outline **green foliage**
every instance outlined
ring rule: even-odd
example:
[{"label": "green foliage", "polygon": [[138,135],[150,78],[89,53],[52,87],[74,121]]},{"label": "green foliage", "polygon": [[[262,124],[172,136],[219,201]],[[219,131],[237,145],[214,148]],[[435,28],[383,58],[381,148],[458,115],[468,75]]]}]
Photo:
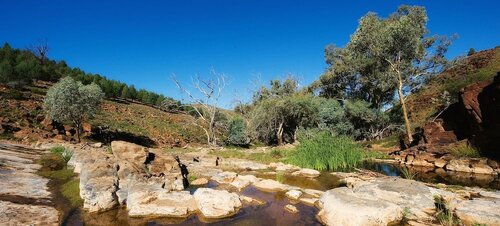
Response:
[{"label": "green foliage", "polygon": [[454,147],[450,148],[451,154],[455,156],[455,157],[459,157],[476,158],[480,157],[480,152],[475,148],[471,146],[466,143],[460,143],[460,144]]},{"label": "green foliage", "polygon": [[61,193],[70,203],[72,207],[77,207],[82,206],[83,202],[83,201],[80,196],[79,183],[79,179],[73,179],[63,184],[60,189]]},{"label": "green foliage", "polygon": [[402,167],[401,170],[403,178],[410,180],[415,180],[417,175],[417,173],[412,171],[412,170],[406,167]]},{"label": "green foliage", "polygon": [[411,213],[409,208],[408,207],[404,207],[403,211],[402,212],[402,219],[400,223],[402,225],[407,225],[407,224],[409,220],[409,216]]},{"label": "green foliage", "polygon": [[293,153],[288,157],[288,162],[300,166],[300,167],[311,168],[319,170],[331,170],[344,169],[358,166],[363,161],[364,155],[363,150],[351,138],[343,136],[333,136],[329,133],[325,132],[320,132],[311,139],[308,139],[301,142]]},{"label": "green foliage", "polygon": [[69,77],[65,77],[49,89],[44,100],[43,106],[49,118],[62,123],[67,122],[71,122],[76,126],[77,130],[78,140],[82,122],[87,119],[94,116],[99,108],[102,99],[104,95],[99,87],[94,84],[88,85],[84,85],[81,83],[76,81]]},{"label": "green foliage", "polygon": [[63,153],[66,149],[65,147],[61,146],[57,146],[53,147],[49,150],[50,152],[55,154],[59,154]]},{"label": "green foliage", "polygon": [[54,146],[56,147],[52,147],[49,151],[52,153],[57,155],[61,157],[65,164],[66,163],[71,159],[71,158],[73,154],[73,151],[62,146]]},{"label": "green foliage", "polygon": [[467,54],[467,56],[470,56],[476,53],[476,52],[474,48],[470,48]]},{"label": "green foliage", "polygon": [[229,132],[226,142],[227,144],[237,146],[246,147],[250,144],[250,140],[247,135],[246,130],[246,122],[241,118],[237,117],[230,120],[229,125],[228,134]]},{"label": "green foliage", "polygon": [[435,195],[433,198],[437,209],[436,218],[440,225],[447,226],[457,226],[462,225],[460,219],[454,215],[453,211],[453,207],[448,203],[449,202],[439,195]]}]

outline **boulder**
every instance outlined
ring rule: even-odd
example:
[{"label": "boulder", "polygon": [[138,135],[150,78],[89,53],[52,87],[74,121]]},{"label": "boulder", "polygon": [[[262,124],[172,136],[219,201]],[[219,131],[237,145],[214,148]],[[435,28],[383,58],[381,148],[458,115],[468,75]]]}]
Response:
[{"label": "boulder", "polygon": [[131,167],[139,171],[144,171],[144,165],[149,155],[148,149],[142,146],[135,144],[123,141],[111,141],[111,146],[113,154],[119,163],[124,161],[130,163]]},{"label": "boulder", "polygon": [[321,196],[319,204],[321,210],[319,216],[323,221],[329,225],[387,225],[388,223],[401,220],[403,209],[408,209],[409,213],[406,218],[416,220],[432,220],[435,207],[433,196],[437,192],[431,189],[421,182],[394,177],[383,177],[374,179],[367,181],[362,181],[354,184],[352,189],[346,188],[337,188],[327,191]]},{"label": "boulder", "polygon": [[240,190],[248,186],[249,184],[250,186],[251,181],[247,180],[244,178],[242,178],[238,176],[239,177],[237,177],[229,184],[231,185],[239,190]]},{"label": "boulder", "polygon": [[480,150],[484,150],[483,154],[500,161],[500,133],[498,132],[500,129],[500,121],[498,114],[500,111],[500,72],[497,73],[492,82],[488,80],[469,85],[460,91],[459,100],[459,104],[461,108],[462,117],[460,118],[462,121],[461,125],[465,125],[462,130],[467,131],[471,138],[473,144],[475,144]]},{"label": "boulder", "polygon": [[292,213],[298,213],[299,211],[294,205],[288,204],[286,206],[285,204],[285,208],[284,206],[285,210],[286,210]]},{"label": "boulder", "polygon": [[103,160],[82,167],[80,175],[80,195],[84,202],[83,208],[91,212],[98,212],[108,210],[116,207],[119,203],[116,194],[118,183],[118,179],[114,165]]},{"label": "boulder", "polygon": [[231,183],[236,178],[237,174],[238,173],[225,171],[223,172],[218,173],[213,176],[212,175],[212,180],[213,180],[219,183]]},{"label": "boulder", "polygon": [[438,160],[437,158],[434,162],[434,166],[440,168],[444,168],[446,165],[447,163],[448,162],[443,159],[439,158]]},{"label": "boulder", "polygon": [[493,168],[489,166],[488,161],[487,159],[483,158],[479,159],[474,159],[470,160],[473,171],[473,173],[482,174],[491,174],[495,175],[497,174]]},{"label": "boulder", "polygon": [[471,200],[466,200],[458,203],[456,207],[455,212],[457,216],[461,221],[463,223],[468,226],[477,224],[493,226],[494,225],[500,225],[500,199],[475,199]]},{"label": "boulder", "polygon": [[435,121],[426,123],[423,127],[423,137],[425,141],[425,143],[432,144],[438,144],[442,145],[456,142],[457,138],[453,131],[445,131],[442,124],[442,120],[437,120]]},{"label": "boulder", "polygon": [[469,160],[470,159],[451,159],[446,166],[446,169],[450,171],[455,171],[462,172],[471,173],[473,172],[473,168],[469,167],[471,166]]},{"label": "boulder", "polygon": [[216,190],[208,188],[198,188],[194,194],[194,198],[196,202],[198,208],[202,214],[206,218],[222,218],[230,216],[235,214],[239,209],[242,205],[238,195],[234,193],[230,193],[224,190]]},{"label": "boulder", "polygon": [[364,198],[357,195],[350,189],[343,187],[327,191],[321,198],[319,202],[319,205],[321,209],[318,214],[318,218],[327,225],[334,225],[353,226],[364,225],[368,226],[385,225],[402,220],[402,213],[403,209],[397,205],[388,201]]},{"label": "boulder", "polygon": [[301,169],[292,173],[293,176],[298,176],[303,177],[314,178],[319,176],[320,174],[320,172],[316,170],[311,169],[307,169],[303,168],[305,169]]},{"label": "boulder", "polygon": [[291,190],[285,193],[285,195],[289,198],[295,200],[299,199],[302,194],[302,191],[298,190]]}]

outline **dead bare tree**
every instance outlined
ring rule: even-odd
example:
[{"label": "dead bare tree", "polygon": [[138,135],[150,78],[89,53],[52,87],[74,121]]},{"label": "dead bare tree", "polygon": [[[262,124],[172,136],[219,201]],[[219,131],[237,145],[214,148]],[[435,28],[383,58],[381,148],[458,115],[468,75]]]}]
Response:
[{"label": "dead bare tree", "polygon": [[191,103],[189,106],[193,108],[198,118],[193,121],[193,124],[201,128],[206,134],[208,146],[217,146],[217,126],[218,128],[217,117],[219,113],[219,102],[226,84],[226,76],[211,70],[208,78],[204,79],[199,76],[194,77],[192,80],[194,90],[198,93],[196,94],[185,88],[181,84],[176,77],[174,73],[171,77],[173,81],[180,90],[189,97]]},{"label": "dead bare tree", "polygon": [[49,50],[49,47],[46,39],[40,39],[37,43],[30,46],[29,49],[35,56],[40,62],[42,64],[44,63],[47,57],[47,54]]}]

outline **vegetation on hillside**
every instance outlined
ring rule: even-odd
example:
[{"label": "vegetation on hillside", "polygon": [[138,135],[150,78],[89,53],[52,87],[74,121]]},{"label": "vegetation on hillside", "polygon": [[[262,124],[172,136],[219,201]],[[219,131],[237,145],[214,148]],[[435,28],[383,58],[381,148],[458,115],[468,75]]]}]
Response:
[{"label": "vegetation on hillside", "polygon": [[5,43],[0,50],[0,82],[8,85],[14,88],[20,88],[32,84],[34,80],[40,80],[44,81],[55,82],[64,77],[68,76],[87,85],[93,83],[99,86],[108,98],[123,98],[138,101],[146,104],[158,106],[163,106],[168,109],[173,108],[176,106],[181,106],[179,102],[169,97],[142,89],[137,90],[133,85],[129,85],[115,80],[111,80],[98,74],[87,73],[78,68],[73,68],[68,66],[65,61],[59,61],[51,60],[47,57],[48,51],[48,47],[44,44],[33,49],[41,51],[29,50],[24,50],[12,48],[8,43]]}]

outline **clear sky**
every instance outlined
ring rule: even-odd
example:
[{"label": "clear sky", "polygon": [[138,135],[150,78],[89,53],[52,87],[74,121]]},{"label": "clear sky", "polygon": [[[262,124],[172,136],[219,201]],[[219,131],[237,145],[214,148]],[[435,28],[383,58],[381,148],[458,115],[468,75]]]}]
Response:
[{"label": "clear sky", "polygon": [[450,1],[434,1],[430,0],[414,1],[381,0],[317,1],[226,0],[116,1],[90,1],[0,0],[0,42],[9,42],[13,47],[25,48],[41,39],[46,39],[50,47],[49,57],[58,60],[64,59],[71,66],[80,68],[88,72],[95,73],[180,99],[182,97],[169,78],[173,72],[183,83],[188,83],[194,74],[206,75],[211,68],[224,73],[231,78],[222,107],[231,107],[231,101],[236,98],[248,100],[256,77],[266,84],[270,79],[283,78],[290,73],[299,77],[301,85],[306,85],[317,79],[326,67],[324,60],[324,47],[331,42],[342,47],[357,27],[358,19],[371,10],[385,17],[402,4],[421,5],[426,7],[430,19],[428,27],[432,33],[450,35],[457,32],[459,39],[451,46],[448,57],[463,55],[472,47],[479,50],[500,46],[500,0]]}]

